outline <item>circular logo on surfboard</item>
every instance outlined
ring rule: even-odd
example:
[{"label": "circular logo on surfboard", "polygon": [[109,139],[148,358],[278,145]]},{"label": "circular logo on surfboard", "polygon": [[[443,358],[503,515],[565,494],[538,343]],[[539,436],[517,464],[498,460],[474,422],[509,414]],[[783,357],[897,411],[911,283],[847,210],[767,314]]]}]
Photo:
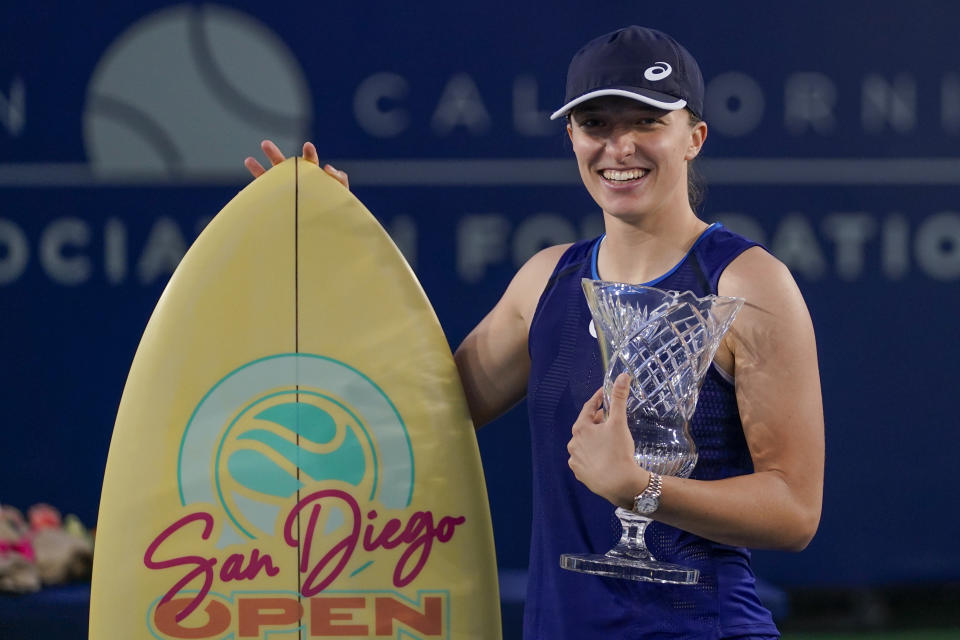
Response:
[{"label": "circular logo on surfboard", "polygon": [[[231,372],[213,386],[196,407],[183,433],[178,460],[178,482],[182,505],[213,504],[221,510],[229,526],[223,526],[219,547],[274,535],[279,519],[302,492],[321,486],[339,488],[386,509],[401,509],[411,504],[414,482],[414,464],[407,428],[390,399],[368,376],[344,363],[325,357],[306,354],[283,354],[253,361]],[[330,532],[342,525],[344,513],[330,509],[323,528]]]}]

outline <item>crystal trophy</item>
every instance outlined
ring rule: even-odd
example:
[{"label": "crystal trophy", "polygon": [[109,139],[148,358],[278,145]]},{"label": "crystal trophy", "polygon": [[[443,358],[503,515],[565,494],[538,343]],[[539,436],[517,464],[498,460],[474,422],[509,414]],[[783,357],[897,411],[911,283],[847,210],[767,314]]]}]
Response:
[{"label": "crystal trophy", "polygon": [[[721,340],[744,303],[744,299],[710,295],[699,299],[690,292],[665,291],[651,287],[585,279],[582,283],[598,339],[605,372],[603,386],[604,412],[608,413],[613,383],[621,373],[627,372],[631,378],[626,410],[628,425],[635,444],[634,458],[646,471],[687,478],[695,468],[698,453],[689,429],[701,385]],[[698,570],[656,560],[645,546],[644,532],[651,519],[618,507],[616,514],[622,524],[622,538],[607,554],[563,554],[560,566],[574,571],[619,578],[677,584],[695,584],[699,578]]]}]

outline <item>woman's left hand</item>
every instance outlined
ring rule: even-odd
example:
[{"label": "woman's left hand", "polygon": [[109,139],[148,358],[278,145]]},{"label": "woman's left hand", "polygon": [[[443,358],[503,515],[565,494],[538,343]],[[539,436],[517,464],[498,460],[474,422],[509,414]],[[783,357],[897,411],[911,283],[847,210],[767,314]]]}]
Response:
[{"label": "woman's left hand", "polygon": [[649,473],[636,464],[634,457],[635,446],[627,425],[626,414],[626,403],[629,392],[630,377],[624,372],[616,380],[613,386],[608,418],[604,419],[602,389],[598,390],[584,405],[572,429],[572,437],[567,446],[570,455],[568,463],[577,478],[593,492],[618,506],[628,509],[632,508],[634,496],[642,492],[649,482]]}]

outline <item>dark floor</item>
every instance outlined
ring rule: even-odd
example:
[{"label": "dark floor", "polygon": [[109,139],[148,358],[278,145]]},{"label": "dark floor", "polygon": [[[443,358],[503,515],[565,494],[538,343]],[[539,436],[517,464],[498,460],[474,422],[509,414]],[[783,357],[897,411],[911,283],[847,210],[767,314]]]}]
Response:
[{"label": "dark floor", "polygon": [[[788,592],[777,621],[785,640],[845,640],[859,638],[866,640],[960,640],[960,582],[954,583],[919,586],[896,586],[874,589],[808,589]],[[520,640],[522,625],[522,603],[505,603],[502,607],[504,635],[502,640]]]},{"label": "dark floor", "polygon": [[[786,640],[960,640],[960,582],[932,585],[895,586],[873,589],[809,589],[788,592],[778,622]],[[51,638],[59,640],[85,640],[90,585],[70,585],[51,589],[27,596],[0,596],[0,640],[33,640]],[[521,636],[523,605],[519,602],[507,602],[502,606],[503,640],[519,640]]]},{"label": "dark floor", "polygon": [[779,624],[785,632],[813,632],[908,631],[918,629],[955,631],[956,635],[947,637],[960,638],[960,582],[931,585],[892,586],[883,588],[837,589],[819,589],[799,590],[790,593],[790,614]]}]

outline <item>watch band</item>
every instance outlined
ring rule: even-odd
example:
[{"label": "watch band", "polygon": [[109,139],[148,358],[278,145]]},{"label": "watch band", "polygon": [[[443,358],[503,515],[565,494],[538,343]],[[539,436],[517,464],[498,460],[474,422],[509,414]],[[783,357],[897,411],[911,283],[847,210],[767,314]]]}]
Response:
[{"label": "watch band", "polygon": [[659,507],[662,490],[662,478],[659,474],[651,472],[648,486],[639,494],[635,496],[633,510],[637,514],[646,516],[655,512]]}]

